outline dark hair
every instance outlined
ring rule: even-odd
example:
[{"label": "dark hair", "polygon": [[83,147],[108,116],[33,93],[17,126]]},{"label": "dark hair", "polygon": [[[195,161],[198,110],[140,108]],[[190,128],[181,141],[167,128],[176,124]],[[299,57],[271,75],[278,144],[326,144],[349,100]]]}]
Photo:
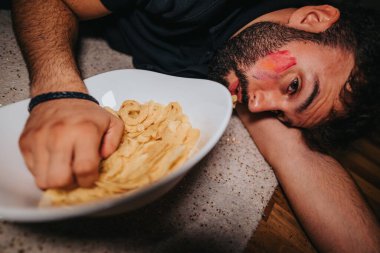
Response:
[{"label": "dark hair", "polygon": [[323,39],[322,43],[335,47],[338,47],[352,52],[355,60],[355,65],[348,80],[340,94],[340,96],[345,108],[345,114],[338,115],[332,112],[329,120],[309,129],[303,129],[303,133],[306,141],[311,148],[324,152],[330,152],[344,147],[354,140],[379,129],[380,121],[380,42],[380,32],[379,21],[380,13],[373,10],[364,9],[359,6],[347,5],[338,6],[341,13],[340,19],[331,27],[321,34]]}]

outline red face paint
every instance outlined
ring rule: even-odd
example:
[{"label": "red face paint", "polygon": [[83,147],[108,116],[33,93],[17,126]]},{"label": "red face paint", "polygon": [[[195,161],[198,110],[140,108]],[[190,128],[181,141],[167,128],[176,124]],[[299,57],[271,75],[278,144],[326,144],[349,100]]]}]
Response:
[{"label": "red face paint", "polygon": [[229,85],[228,90],[230,91],[231,95],[236,95],[238,86],[239,86],[239,82],[237,79],[235,82]]},{"label": "red face paint", "polygon": [[229,85],[228,89],[233,97],[234,94],[235,95],[237,96],[237,100],[240,102],[242,102],[242,90],[239,84],[239,80],[236,80],[236,81]]},{"label": "red face paint", "polygon": [[253,69],[253,77],[259,80],[278,79],[280,74],[296,64],[296,58],[292,56],[288,50],[282,50],[284,51],[279,51],[269,54],[263,58],[258,61],[255,65]]}]

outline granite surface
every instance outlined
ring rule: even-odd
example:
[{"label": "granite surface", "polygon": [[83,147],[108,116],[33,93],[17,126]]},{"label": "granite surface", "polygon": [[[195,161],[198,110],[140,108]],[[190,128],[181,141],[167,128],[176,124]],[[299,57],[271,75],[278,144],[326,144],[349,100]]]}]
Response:
[{"label": "granite surface", "polygon": [[[172,190],[162,198],[138,210],[117,216],[102,218],[80,218],[56,222],[32,224],[18,224],[0,220],[0,253],[16,252],[100,252],[243,252],[249,239],[263,215],[263,211],[278,183],[270,167],[259,153],[255,145],[237,117],[233,116],[225,133],[214,149]],[[0,10],[0,104],[4,105],[24,99],[28,97],[28,78],[27,71],[12,31],[9,11]],[[132,68],[131,58],[110,49],[104,41],[98,38],[86,37],[81,40],[81,48],[78,61],[84,78],[115,69]]]}]

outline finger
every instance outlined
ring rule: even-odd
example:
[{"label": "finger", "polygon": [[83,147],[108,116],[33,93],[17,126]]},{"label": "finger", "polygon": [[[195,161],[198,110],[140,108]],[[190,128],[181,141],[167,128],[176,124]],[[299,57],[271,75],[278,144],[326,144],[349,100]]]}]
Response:
[{"label": "finger", "polygon": [[[46,174],[47,170],[48,157],[49,155],[45,145],[45,141],[46,137],[42,128],[32,129],[32,130],[26,127],[25,128],[20,137],[19,142],[20,149],[24,157],[25,162],[28,168],[33,175],[37,186],[42,189],[46,189],[48,187]],[[26,123],[30,122],[30,117]]]},{"label": "finger", "polygon": [[33,158],[32,149],[27,134],[24,129],[24,131],[20,137],[19,142],[19,147],[24,159],[26,165],[30,172],[35,176],[33,162]]},{"label": "finger", "polygon": [[27,167],[33,176],[35,176],[36,175],[35,168],[33,160],[33,155],[31,151],[24,151],[26,152],[22,152],[24,160],[25,163]]},{"label": "finger", "polygon": [[73,185],[73,173],[71,167],[71,162],[73,155],[74,143],[71,138],[60,139],[56,138],[49,142],[49,150],[50,154],[47,174],[48,188],[62,188],[67,187]]},{"label": "finger", "polygon": [[75,142],[74,151],[73,169],[75,176],[75,178],[79,186],[84,187],[91,187],[98,177],[98,170],[100,159],[99,148],[101,139],[101,135],[95,127],[92,127],[87,129],[83,135]]},{"label": "finger", "polygon": [[45,145],[42,144],[42,141],[39,141],[39,144],[36,144],[36,146],[33,150],[33,172],[37,186],[42,189],[46,189],[49,187],[47,177],[48,167],[49,157],[49,153]]},{"label": "finger", "polygon": [[101,150],[101,154],[103,158],[105,158],[112,154],[117,148],[121,140],[124,130],[124,125],[122,121],[118,118],[112,115],[111,118],[110,122],[109,127],[103,138],[103,140]]}]

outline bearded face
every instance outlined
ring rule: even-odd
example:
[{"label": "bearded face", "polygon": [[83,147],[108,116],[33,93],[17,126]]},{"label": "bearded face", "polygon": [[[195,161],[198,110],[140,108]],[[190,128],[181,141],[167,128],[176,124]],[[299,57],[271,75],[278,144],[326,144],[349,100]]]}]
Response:
[{"label": "bearded face", "polygon": [[300,127],[310,127],[327,120],[332,113],[344,109],[339,99],[339,95],[342,88],[349,76],[354,64],[353,55],[347,51],[330,45],[334,43],[329,33],[330,43],[326,43],[326,34],[322,33],[317,34],[304,31],[269,22],[261,22],[252,25],[228,41],[215,55],[210,63],[209,78],[221,83],[227,87],[233,96],[236,96],[239,103],[246,104],[251,112],[271,111],[276,113],[280,120],[290,125]]}]

